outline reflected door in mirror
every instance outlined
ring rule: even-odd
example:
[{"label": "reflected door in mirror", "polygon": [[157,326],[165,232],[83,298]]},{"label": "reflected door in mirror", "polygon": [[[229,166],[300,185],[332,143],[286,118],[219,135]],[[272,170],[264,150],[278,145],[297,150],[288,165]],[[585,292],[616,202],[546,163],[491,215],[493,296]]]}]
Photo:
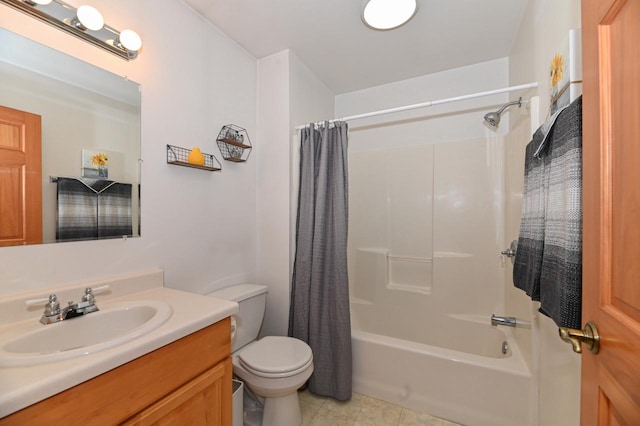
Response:
[{"label": "reflected door in mirror", "polygon": [[6,246],[42,243],[42,189],[41,156],[41,116],[14,109],[0,106],[0,246]]}]

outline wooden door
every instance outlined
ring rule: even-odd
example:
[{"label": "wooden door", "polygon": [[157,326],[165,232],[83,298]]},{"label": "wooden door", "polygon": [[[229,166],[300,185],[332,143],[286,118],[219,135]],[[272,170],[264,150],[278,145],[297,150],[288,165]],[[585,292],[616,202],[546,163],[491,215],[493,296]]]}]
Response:
[{"label": "wooden door", "polygon": [[42,243],[42,193],[41,158],[41,116],[5,107],[0,106],[0,246]]},{"label": "wooden door", "polygon": [[596,356],[583,349],[581,420],[582,425],[640,425],[640,0],[582,0],[583,37],[583,171],[584,187],[583,294],[583,321],[594,320],[601,337],[600,351]]}]

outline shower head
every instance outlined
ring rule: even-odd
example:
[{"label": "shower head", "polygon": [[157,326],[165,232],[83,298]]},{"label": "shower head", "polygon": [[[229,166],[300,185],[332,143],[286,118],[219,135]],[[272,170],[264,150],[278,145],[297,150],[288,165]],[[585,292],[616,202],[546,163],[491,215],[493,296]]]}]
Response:
[{"label": "shower head", "polygon": [[518,107],[522,107],[522,96],[516,101],[510,102],[501,107],[498,111],[486,113],[484,117],[484,121],[492,128],[497,128],[500,122],[501,116],[505,109],[509,107],[509,106],[518,105]]}]

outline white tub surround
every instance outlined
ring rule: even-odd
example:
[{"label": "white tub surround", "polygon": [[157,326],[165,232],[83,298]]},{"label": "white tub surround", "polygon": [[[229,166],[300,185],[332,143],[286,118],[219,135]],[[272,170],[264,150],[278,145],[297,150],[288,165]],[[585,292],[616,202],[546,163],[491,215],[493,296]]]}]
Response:
[{"label": "white tub surround", "polygon": [[[396,119],[367,118],[350,128],[349,165],[350,192],[349,219],[349,256],[354,390],[459,423],[480,426],[536,424],[531,400],[536,394],[530,371],[521,350],[513,337],[515,329],[490,326],[491,313],[512,315],[504,306],[505,266],[499,252],[504,249],[505,163],[504,156],[505,134],[510,127],[504,120],[499,131],[493,132],[482,125],[482,115],[504,104],[508,97],[495,96],[439,107],[428,112],[408,111]],[[506,85],[508,63],[502,59],[338,96],[336,116],[349,116],[357,112],[412,103],[418,93],[430,93],[435,98],[486,90],[485,84]],[[505,119],[520,120],[526,109],[510,110]],[[530,335],[530,330],[518,328],[517,333]],[[532,322],[530,317],[517,314],[523,321]],[[478,75],[490,77],[479,84]]]},{"label": "white tub surround", "polygon": [[[151,332],[119,346],[61,361],[21,367],[0,368],[0,418],[99,375],[228,317],[238,311],[237,303],[176,290],[163,287],[163,270],[153,270],[110,278],[46,289],[35,293],[23,294],[0,299],[0,331],[32,322],[40,327],[55,327],[55,324],[45,326],[38,323],[43,307],[26,308],[24,301],[39,298],[55,293],[61,301],[71,300],[78,301],[86,287],[97,287],[108,284],[109,292],[96,295],[96,306],[105,310],[112,306],[125,302],[156,301],[170,304],[173,312],[169,319]],[[72,320],[82,322],[83,318],[76,318]]]}]

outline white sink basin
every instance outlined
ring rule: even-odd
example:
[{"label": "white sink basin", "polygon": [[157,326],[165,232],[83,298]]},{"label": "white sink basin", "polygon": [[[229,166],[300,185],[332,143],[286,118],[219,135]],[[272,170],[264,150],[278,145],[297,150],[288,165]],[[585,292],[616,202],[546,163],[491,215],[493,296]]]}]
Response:
[{"label": "white sink basin", "polygon": [[34,318],[32,322],[21,324],[15,327],[10,326],[0,332],[0,367],[16,367],[53,362],[86,355],[114,347],[129,342],[154,330],[167,321],[173,313],[172,307],[168,303],[159,301],[138,301],[114,303],[96,312],[44,326],[38,322],[38,318]]}]

